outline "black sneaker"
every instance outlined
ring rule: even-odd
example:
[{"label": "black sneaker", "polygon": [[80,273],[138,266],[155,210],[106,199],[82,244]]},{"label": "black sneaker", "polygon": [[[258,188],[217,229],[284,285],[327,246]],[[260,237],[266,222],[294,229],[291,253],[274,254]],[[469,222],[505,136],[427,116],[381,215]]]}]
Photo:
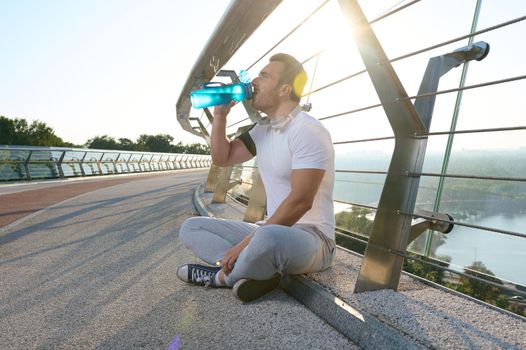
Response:
[{"label": "black sneaker", "polygon": [[256,299],[262,296],[275,289],[279,285],[281,278],[281,274],[277,274],[270,279],[266,280],[260,280],[242,279],[237,282],[233,287],[233,291],[237,298],[244,302],[248,302]]},{"label": "black sneaker", "polygon": [[221,269],[221,267],[215,267],[203,265],[195,264],[187,264],[180,267],[177,272],[177,276],[183,281],[194,284],[201,285],[208,287],[217,287],[215,284],[215,276]]}]

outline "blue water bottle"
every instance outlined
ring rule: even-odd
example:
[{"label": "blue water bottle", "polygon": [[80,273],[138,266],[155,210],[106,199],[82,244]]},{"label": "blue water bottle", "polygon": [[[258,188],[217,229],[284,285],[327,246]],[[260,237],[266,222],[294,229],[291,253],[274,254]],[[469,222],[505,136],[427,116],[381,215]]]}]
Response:
[{"label": "blue water bottle", "polygon": [[252,87],[250,83],[238,83],[225,85],[225,84],[213,82],[203,84],[203,89],[192,91],[190,94],[191,103],[194,108],[203,108],[230,103],[231,101],[235,101],[239,102],[251,98],[253,93]]}]

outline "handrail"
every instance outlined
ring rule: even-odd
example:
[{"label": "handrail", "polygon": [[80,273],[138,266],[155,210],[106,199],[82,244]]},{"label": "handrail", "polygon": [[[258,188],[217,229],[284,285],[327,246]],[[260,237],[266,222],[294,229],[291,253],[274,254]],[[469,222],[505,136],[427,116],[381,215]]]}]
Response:
[{"label": "handrail", "polygon": [[[127,151],[55,147],[21,146],[0,145],[0,181],[29,180],[44,178],[61,178],[83,176],[117,174],[136,172],[173,170],[184,168],[199,168],[211,166],[211,155],[192,155],[192,161],[177,160],[177,156],[181,156],[185,154]],[[133,158],[134,155],[140,156],[140,159]]]},{"label": "handrail", "polygon": [[[439,142],[439,136],[444,135],[458,135],[462,134],[481,135],[497,135],[497,137],[503,137],[496,133],[513,131],[518,132],[526,131],[526,126],[522,125],[513,125],[513,123],[506,122],[507,127],[497,124],[494,128],[492,124],[487,127],[483,123],[475,126],[479,128],[466,128],[462,130],[451,129],[447,131],[437,131],[431,130],[429,125],[433,109],[434,99],[436,96],[455,92],[459,92],[470,89],[477,89],[488,86],[513,82],[526,79],[526,75],[520,75],[510,76],[508,72],[508,77],[504,78],[500,77],[496,78],[486,79],[487,81],[480,83],[472,83],[465,86],[462,84],[454,88],[438,89],[438,78],[435,87],[426,87],[419,89],[418,93],[413,95],[405,94],[401,94],[392,98],[380,98],[380,103],[372,104],[346,111],[342,108],[332,104],[333,100],[329,100],[332,108],[327,108],[325,113],[323,108],[318,110],[313,114],[321,116],[317,119],[323,122],[338,117],[348,117],[352,114],[358,116],[363,116],[367,114],[361,112],[368,111],[367,117],[370,115],[383,117],[389,114],[386,110],[394,106],[402,104],[407,105],[408,109],[414,108],[419,113],[413,113],[412,117],[417,116],[424,120],[421,126],[418,130],[409,132],[399,132],[393,136],[383,130],[377,135],[373,134],[366,138],[357,137],[353,139],[346,137],[341,137],[342,127],[338,131],[338,138],[333,144],[336,146],[342,146],[338,150],[350,152],[348,163],[337,164],[336,174],[338,175],[336,179],[336,184],[341,188],[349,189],[350,194],[340,195],[344,198],[334,198],[338,202],[347,203],[355,206],[375,210],[379,208],[368,204],[373,203],[379,203],[374,200],[368,201],[363,199],[363,203],[355,203],[351,200],[347,202],[345,199],[354,198],[351,192],[354,188],[348,183],[358,184],[356,183],[365,184],[367,190],[374,187],[375,189],[394,192],[392,183],[388,184],[382,180],[377,183],[370,180],[381,179],[389,174],[387,167],[392,147],[398,147],[400,142],[419,142],[427,138],[431,142]],[[456,179],[463,180],[462,185],[466,182],[468,190],[473,186],[484,186],[480,197],[467,198],[466,201],[479,201],[484,200],[484,193],[488,196],[494,196],[498,192],[487,191],[486,186],[496,186],[497,189],[506,188],[506,191],[502,192],[502,198],[499,197],[499,201],[509,199],[510,206],[521,201],[523,194],[522,189],[519,194],[512,191],[517,188],[523,188],[523,184],[526,180],[525,174],[505,171],[497,171],[487,172],[481,171],[481,175],[477,174],[477,168],[465,168],[451,172],[439,173],[435,171],[437,158],[432,158],[433,163],[431,169],[422,170],[415,166],[423,159],[423,154],[426,154],[426,143],[421,143],[419,150],[419,161],[414,163],[414,167],[409,166],[401,169],[395,174],[397,178],[403,178],[420,183],[412,190],[411,195],[415,195],[416,189],[435,192],[436,188],[433,184],[435,179],[446,179],[452,183]],[[322,90],[342,82],[362,75],[365,73],[374,74],[370,71],[387,66],[393,63],[412,57],[467,39],[513,25],[526,20],[526,16],[521,16],[510,20],[507,20],[480,30],[473,30],[468,34],[459,36],[446,40],[437,40],[431,45],[402,55],[391,59],[386,57],[379,59],[374,59],[369,57],[370,62],[367,68],[353,73],[342,78],[334,77],[334,81],[320,87],[316,87],[311,84],[310,91],[306,92],[302,97],[309,97],[315,93],[321,95]],[[430,216],[426,217],[413,212],[415,210],[392,210],[397,215],[412,219],[417,218],[450,224],[460,227],[465,227],[477,230],[506,235],[512,238],[526,238],[526,234],[521,232],[517,232],[520,228],[501,226],[503,227],[488,225],[477,225],[477,219],[467,217],[473,213],[469,210],[473,205],[466,206],[464,201],[459,201],[465,204],[458,205],[447,199],[443,203],[449,203],[459,210],[459,215],[467,219],[444,220],[443,218],[437,218]],[[320,5],[314,11],[308,10],[311,12],[291,31],[287,30],[284,36],[279,36],[269,51],[266,47],[261,51],[265,54],[255,56],[260,58],[255,62],[247,67],[251,68],[279,45],[284,48],[284,52],[288,52],[285,47],[288,43],[293,41],[295,33],[301,31],[297,30],[308,20],[316,15],[320,9],[329,2],[320,0]],[[379,160],[378,164],[375,164],[369,168],[370,163],[356,164],[350,163],[354,155],[352,152],[355,146],[359,149],[368,149],[381,150],[383,154]],[[236,191],[235,186],[241,184],[243,193],[249,191],[251,185],[254,191],[258,185],[258,180],[241,179],[239,182],[236,175],[230,176],[232,169],[228,169],[229,172],[222,180],[228,184],[222,187],[224,189],[231,185],[230,189]],[[399,13],[404,9],[419,2],[418,0],[414,0],[400,6],[389,10],[386,13],[366,22],[369,26],[395,13]],[[320,50],[313,54],[310,45],[307,49],[299,53],[299,55],[304,54],[308,57],[301,62],[305,63],[317,57],[322,63],[324,50]],[[466,52],[473,49],[473,45],[469,45],[461,49],[432,58],[437,60],[440,56],[446,60],[453,58],[456,59],[460,58],[456,51],[463,50]],[[252,119],[248,117],[235,122],[227,126],[229,128],[239,126]],[[482,55],[477,58],[465,56],[464,61],[460,60],[458,64],[465,64],[468,60],[483,59],[486,55]],[[403,253],[403,247],[399,249],[389,250],[403,258],[411,258],[406,255],[399,255]],[[317,63],[310,62],[306,69],[310,68],[310,72],[318,67]],[[351,41],[349,38],[341,36],[340,41],[342,46]],[[479,63],[474,63],[483,71],[486,61]],[[339,0],[340,5],[343,3],[357,3],[356,1],[350,0]],[[324,99],[327,95],[328,91],[324,91],[325,95],[320,96],[320,101],[327,104]],[[422,107],[425,101],[433,100],[429,107]],[[257,168],[257,166],[249,165],[241,165],[242,168]],[[227,172],[227,169],[217,168],[213,170],[219,173],[223,171]],[[348,93],[345,91],[339,91],[344,100]],[[419,202],[418,204],[426,207],[430,205],[426,199],[425,203]],[[393,158],[389,168],[396,162],[401,158]],[[441,119],[448,116],[443,116],[443,110],[441,110],[441,115],[435,118]],[[338,125],[345,118],[341,118],[333,125]],[[478,12],[475,10],[474,20],[478,18]],[[323,74],[323,65],[320,69],[318,75]],[[424,84],[429,77],[427,76],[421,81]],[[393,229],[391,225],[391,230],[399,234],[398,229]],[[331,122],[327,123],[328,128],[333,127]],[[420,2],[423,7],[430,3]],[[298,56],[298,51],[292,51],[291,53]],[[502,209],[499,213],[504,213],[507,207]],[[428,59],[422,55],[417,58]],[[499,123],[497,118],[491,122]],[[509,104],[515,102],[511,100],[506,102]],[[371,50],[371,45],[364,45]],[[227,14],[231,14],[231,10],[227,10]],[[392,118],[396,122],[400,118]],[[385,169],[385,171],[369,169]],[[362,198],[370,198],[369,194]],[[444,98],[439,102],[441,103],[446,99]],[[371,54],[370,50],[365,54]],[[476,8],[480,3],[478,0]],[[496,49],[500,50],[497,44]],[[384,80],[391,80],[391,77]],[[345,109],[350,109],[347,105]],[[438,129],[443,130],[443,126]],[[478,202],[478,206],[483,205]],[[428,233],[428,237],[433,236]],[[333,69],[337,67],[328,67]],[[383,110],[378,109],[381,106]],[[501,278],[496,275],[495,278]],[[208,45],[205,49],[209,49]],[[348,149],[345,145],[349,145]],[[417,156],[415,153],[415,160]]]}]

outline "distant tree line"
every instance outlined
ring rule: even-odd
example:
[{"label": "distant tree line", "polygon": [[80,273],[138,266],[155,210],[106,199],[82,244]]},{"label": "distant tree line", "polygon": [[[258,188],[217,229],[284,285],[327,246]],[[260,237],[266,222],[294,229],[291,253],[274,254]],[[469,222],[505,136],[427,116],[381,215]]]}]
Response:
[{"label": "distant tree line", "polygon": [[37,120],[30,123],[26,120],[22,118],[18,119],[11,119],[4,116],[0,116],[0,144],[9,145],[45,146],[68,147],[73,147],[73,144],[63,141],[63,139],[54,134],[54,130],[43,122]]},{"label": "distant tree line", "polygon": [[178,153],[197,154],[210,154],[209,146],[198,143],[195,143],[187,145],[183,145],[182,142],[175,144],[172,143],[174,139],[173,137],[167,134],[149,135],[144,134],[139,136],[139,137],[135,142],[127,138],[122,138],[116,139],[113,137],[107,135],[97,136],[87,141],[85,147],[92,149],[124,150],[133,151],[158,152]]},{"label": "distant tree line", "polygon": [[65,141],[55,134],[54,130],[44,122],[36,120],[29,123],[25,118],[18,118],[12,119],[4,116],[0,116],[0,144],[7,145],[34,146],[61,147],[72,147],[97,149],[118,150],[179,153],[196,154],[210,154],[209,146],[198,143],[184,145],[180,142],[173,144],[174,138],[168,134],[150,135],[142,134],[135,142],[127,138],[121,138],[117,139],[107,135],[97,136],[90,139],[83,145],[77,145]]}]

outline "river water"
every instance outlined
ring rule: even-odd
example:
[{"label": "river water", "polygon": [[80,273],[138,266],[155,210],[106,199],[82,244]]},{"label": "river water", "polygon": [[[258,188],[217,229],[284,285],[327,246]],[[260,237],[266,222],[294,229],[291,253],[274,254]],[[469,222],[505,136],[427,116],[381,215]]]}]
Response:
[{"label": "river water", "polygon": [[[517,237],[488,231],[459,226],[455,226],[452,232],[447,235],[446,243],[438,248],[436,252],[437,256],[449,255],[452,259],[451,264],[453,269],[459,269],[458,266],[462,267],[471,265],[475,261],[482,261],[486,267],[494,273],[497,277],[526,286],[526,238]],[[481,218],[463,220],[462,222],[494,228],[498,228],[520,233],[526,232],[526,214],[504,215],[500,214]]]}]

